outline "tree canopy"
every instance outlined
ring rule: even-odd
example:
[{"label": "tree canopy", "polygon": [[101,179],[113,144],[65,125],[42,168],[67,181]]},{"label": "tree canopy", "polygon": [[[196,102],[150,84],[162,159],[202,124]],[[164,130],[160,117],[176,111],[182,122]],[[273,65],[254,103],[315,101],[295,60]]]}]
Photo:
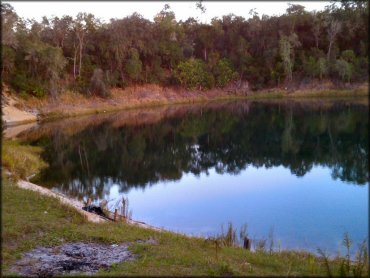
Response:
[{"label": "tree canopy", "polygon": [[[84,92],[89,92],[90,83],[99,68],[103,73],[106,87],[123,87],[134,84],[156,83],[165,86],[180,86],[199,89],[209,89],[215,87],[223,87],[235,80],[248,81],[252,89],[257,89],[277,86],[305,79],[322,79],[327,78],[344,82],[359,82],[368,80],[368,1],[343,1],[327,6],[324,11],[308,12],[303,5],[289,5],[285,14],[278,16],[260,16],[252,10],[248,19],[231,14],[212,19],[211,23],[207,24],[193,18],[182,21],[178,21],[170,6],[166,5],[151,21],[136,13],[120,19],[111,19],[108,23],[104,23],[92,14],[80,13],[74,18],[67,15],[60,17],[44,17],[41,22],[20,18],[10,4],[1,4],[2,36],[2,78],[17,91],[41,96],[47,94],[56,95],[65,88],[74,89]],[[208,12],[200,0],[194,7],[202,14]]]}]

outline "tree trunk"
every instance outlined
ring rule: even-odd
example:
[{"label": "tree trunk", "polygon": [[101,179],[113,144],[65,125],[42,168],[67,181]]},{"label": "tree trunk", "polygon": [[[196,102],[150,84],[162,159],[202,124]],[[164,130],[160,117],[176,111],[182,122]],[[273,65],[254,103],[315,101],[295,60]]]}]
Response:
[{"label": "tree trunk", "polygon": [[82,52],[83,42],[83,38],[79,38],[79,71],[78,75],[80,76],[81,75],[82,63]]},{"label": "tree trunk", "polygon": [[75,46],[74,47],[74,51],[73,66],[73,74],[75,80],[76,78],[76,64],[77,54],[77,50]]},{"label": "tree trunk", "polygon": [[329,61],[330,60],[331,52],[332,45],[333,41],[331,40],[329,44],[327,56],[327,60]]},{"label": "tree trunk", "polygon": [[120,70],[121,80],[121,84],[123,88],[125,80],[123,70]]}]

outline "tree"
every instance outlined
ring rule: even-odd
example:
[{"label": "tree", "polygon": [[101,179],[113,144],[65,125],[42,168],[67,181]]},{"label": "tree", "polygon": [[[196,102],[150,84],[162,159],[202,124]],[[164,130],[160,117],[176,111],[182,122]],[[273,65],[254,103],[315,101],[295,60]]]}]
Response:
[{"label": "tree", "polygon": [[184,35],[183,30],[181,25],[177,24],[174,12],[170,10],[169,4],[168,6],[167,4],[161,12],[156,15],[154,19],[155,23],[154,30],[158,45],[158,54],[161,58],[163,65],[172,73],[173,68],[181,61],[183,60],[183,51],[180,45],[180,40],[181,42]]},{"label": "tree", "polygon": [[18,17],[14,10],[12,6],[8,4],[1,4],[1,37],[2,53],[1,57],[2,59],[1,68],[2,78],[8,79],[9,74],[14,68],[14,64],[15,60],[16,50],[18,43],[14,30],[18,20]]},{"label": "tree", "polygon": [[321,81],[323,77],[323,76],[327,75],[328,71],[328,67],[327,60],[324,58],[322,57],[318,59],[318,72],[320,79]]},{"label": "tree", "polygon": [[[112,19],[107,23],[102,23],[91,14],[81,13],[74,17],[68,16],[44,18],[39,21],[19,18],[9,4],[2,4],[1,18],[2,24],[2,57],[1,72],[4,81],[12,84],[13,89],[20,91],[55,91],[44,78],[53,78],[58,80],[58,86],[68,86],[83,92],[88,87],[96,68],[104,72],[104,80],[111,86],[122,86],[129,84],[156,82],[162,85],[173,85],[177,81],[187,87],[201,88],[222,87],[233,79],[236,71],[240,83],[247,80],[252,89],[260,89],[280,83],[281,78],[285,76],[286,82],[291,82],[294,76],[302,77],[336,78],[353,81],[366,81],[368,77],[368,19],[369,15],[368,2],[345,1],[339,5],[335,3],[329,6],[324,11],[308,12],[302,5],[289,5],[286,13],[280,16],[260,16],[252,9],[248,19],[232,14],[212,19],[210,24],[191,18],[184,21],[177,21],[174,13],[168,4],[154,17],[154,22],[146,19],[136,13],[120,19]],[[206,13],[203,1],[197,1],[196,8],[202,14]],[[188,65],[203,69],[197,76],[189,75],[193,70]],[[45,66],[51,61],[51,72],[47,74]],[[341,64],[345,69],[338,69]]]},{"label": "tree", "polygon": [[60,89],[59,88],[58,83],[60,79],[67,62],[63,55],[61,48],[58,48],[49,46],[45,46],[41,55],[42,58],[40,62],[43,69],[41,72],[45,71],[45,74],[43,76],[49,83],[48,89],[51,96],[55,98]]},{"label": "tree", "polygon": [[328,18],[327,21],[328,28],[327,30],[329,43],[327,55],[327,60],[330,61],[332,57],[331,56],[332,47],[338,33],[340,32],[341,28],[341,23],[337,20],[330,18]]},{"label": "tree", "polygon": [[300,43],[296,34],[294,33],[288,37],[283,35],[280,40],[279,45],[280,51],[280,55],[282,59],[286,76],[289,82],[292,81],[292,74],[294,63],[294,47],[299,47]]},{"label": "tree", "polygon": [[204,15],[206,11],[206,9],[202,2],[204,1],[200,0],[196,2],[196,9],[199,9],[201,13],[201,15]]},{"label": "tree", "polygon": [[57,16],[51,19],[52,29],[53,38],[52,38],[54,45],[60,47],[64,49],[66,39],[67,39],[69,33],[71,32],[73,24],[73,18],[70,16],[63,16],[60,20]]},{"label": "tree", "polygon": [[312,32],[314,36],[315,40],[315,45],[316,49],[319,49],[319,43],[321,31],[322,25],[321,21],[318,14],[317,13],[313,13],[313,17]]},{"label": "tree", "polygon": [[78,75],[80,78],[82,69],[82,64],[83,50],[86,43],[86,38],[89,33],[94,31],[98,22],[92,14],[80,13],[78,13],[76,18],[73,24],[73,30],[78,43],[74,43],[74,47],[75,51],[74,56],[73,62],[74,60],[74,76],[76,79],[76,74],[77,54],[78,56]]},{"label": "tree", "polygon": [[14,29],[18,20],[18,17],[13,8],[10,4],[4,3],[6,4],[1,4],[1,28],[2,26],[1,33],[2,31],[1,41],[2,45],[5,45],[14,48],[17,46],[16,32],[15,34]]},{"label": "tree", "polygon": [[282,59],[284,67],[285,74],[290,82],[292,79],[292,69],[293,65],[291,59],[291,53],[292,51],[290,43],[287,37],[283,36],[280,40],[279,45],[280,51],[280,55]]},{"label": "tree", "polygon": [[142,63],[140,59],[138,51],[134,48],[131,48],[130,51],[130,57],[126,63],[125,68],[126,71],[130,79],[134,81],[138,81],[140,78],[142,70]]},{"label": "tree", "polygon": [[66,64],[66,60],[61,49],[39,41],[25,41],[25,45],[22,45],[24,53],[22,57],[22,66],[12,78],[11,83],[17,90],[33,94],[40,97],[48,93],[53,97],[56,97],[60,89],[59,83],[63,76],[63,72]]}]

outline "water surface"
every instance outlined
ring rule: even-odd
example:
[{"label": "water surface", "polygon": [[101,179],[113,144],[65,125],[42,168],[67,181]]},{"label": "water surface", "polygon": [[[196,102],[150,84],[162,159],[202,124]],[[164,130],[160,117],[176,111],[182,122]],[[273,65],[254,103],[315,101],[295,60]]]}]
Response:
[{"label": "water surface", "polygon": [[340,250],[344,232],[348,232],[355,244],[366,238],[368,233],[368,106],[345,101],[331,102],[254,102],[241,101],[200,105],[164,107],[77,118],[44,124],[20,135],[23,139],[45,147],[43,157],[50,165],[37,179],[38,183],[71,196],[86,200],[90,197],[95,203],[107,198],[112,209],[122,196],[128,197],[133,219],[157,226],[191,235],[211,236],[220,233],[220,227],[230,222],[236,227],[247,224],[249,236],[256,240],[267,238],[272,230],[276,247],[278,242],[282,247],[315,251],[319,247],[333,254]]}]

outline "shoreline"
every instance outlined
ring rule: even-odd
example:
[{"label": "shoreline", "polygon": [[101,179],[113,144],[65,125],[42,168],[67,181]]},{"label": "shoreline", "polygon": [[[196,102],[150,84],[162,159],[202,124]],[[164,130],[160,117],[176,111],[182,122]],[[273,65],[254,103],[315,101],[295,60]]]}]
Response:
[{"label": "shoreline", "polygon": [[[108,220],[94,213],[88,212],[81,208],[85,205],[81,201],[69,197],[63,194],[54,192],[51,190],[36,184],[30,182],[25,180],[19,179],[15,184],[19,187],[24,189],[33,191],[37,192],[42,195],[56,198],[59,202],[68,206],[74,209],[79,213],[86,218],[87,221],[94,223],[101,223],[108,222]],[[140,221],[136,221],[131,219],[126,219],[125,223],[132,225],[138,226],[147,229],[151,229],[157,231],[164,231],[171,232],[157,227],[155,227]]]},{"label": "shoreline", "polygon": [[4,128],[12,127],[29,123],[53,121],[57,119],[102,113],[114,112],[133,109],[186,104],[208,103],[217,101],[248,100],[255,101],[259,100],[306,99],[334,99],[364,97],[369,96],[367,84],[348,89],[325,89],[297,90],[290,92],[279,89],[265,90],[245,93],[235,92],[231,93],[223,90],[214,90],[206,92],[199,92],[177,91],[157,86],[145,86],[123,89],[112,89],[112,93],[108,98],[104,99],[95,96],[87,97],[77,93],[68,92],[62,93],[58,102],[49,98],[39,99],[32,97],[28,99],[17,99],[13,94],[9,95],[5,94],[5,104],[2,108],[6,112],[2,117]]},{"label": "shoreline", "polygon": [[[41,186],[22,179],[20,179],[13,184],[21,189],[33,191],[40,195],[53,198],[57,200],[60,204],[71,208],[84,217],[86,220],[94,225],[100,225],[104,223],[111,223],[107,219],[102,217],[97,214],[85,211],[81,208],[84,204],[76,199],[72,198],[60,193],[54,192],[51,190]],[[214,241],[215,239],[199,236],[195,236],[156,227],[143,222],[130,219],[126,219],[126,221],[118,221],[113,223],[118,224],[123,223],[133,227],[141,228],[161,233],[169,233],[176,236],[181,236],[190,239],[199,239],[207,241]],[[292,253],[300,253],[310,255],[319,258],[318,253],[313,252],[309,250],[303,249],[288,249],[276,250],[272,253],[285,253],[283,252]],[[327,257],[330,260],[335,261],[338,257],[332,254]],[[351,257],[350,261],[353,265],[356,261],[356,259]],[[234,248],[238,248],[244,250],[242,246],[233,245]],[[247,250],[252,253],[256,253],[255,249]]]}]

